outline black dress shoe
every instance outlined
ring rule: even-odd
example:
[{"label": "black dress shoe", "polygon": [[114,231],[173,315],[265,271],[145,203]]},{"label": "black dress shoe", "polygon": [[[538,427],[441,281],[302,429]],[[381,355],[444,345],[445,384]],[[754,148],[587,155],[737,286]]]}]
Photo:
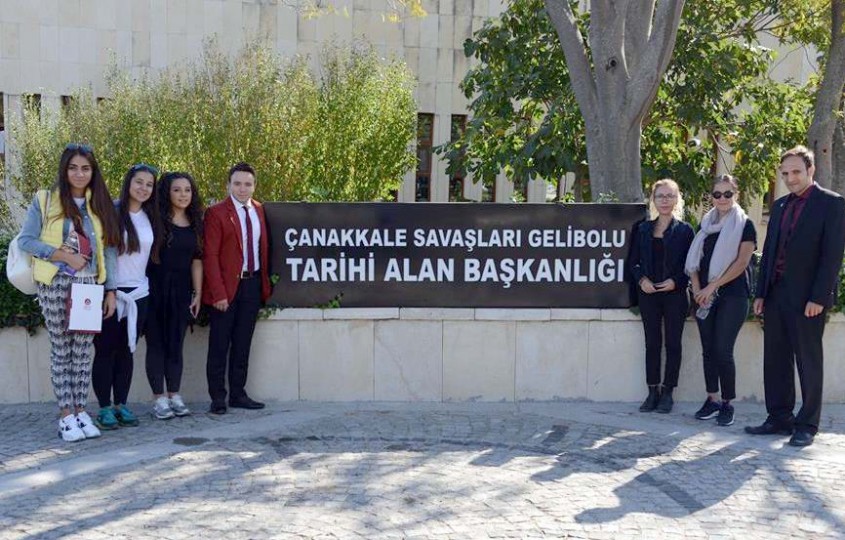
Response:
[{"label": "black dress shoe", "polygon": [[789,445],[797,447],[803,447],[812,445],[814,441],[814,434],[807,431],[800,430],[796,430],[789,441]]},{"label": "black dress shoe", "polygon": [[233,408],[239,408],[255,410],[264,408],[266,404],[253,400],[247,396],[235,399],[230,399],[229,406]]},{"label": "black dress shoe", "polygon": [[656,386],[649,386],[649,392],[643,403],[640,405],[639,410],[641,412],[649,412],[654,411],[657,407],[660,397],[659,388]]},{"label": "black dress shoe", "polygon": [[225,403],[221,402],[212,402],[209,408],[209,413],[213,414],[220,415],[226,414],[227,410]]},{"label": "black dress shoe", "polygon": [[752,435],[791,435],[793,430],[791,426],[775,422],[768,418],[764,423],[758,426],[745,426],[745,432]]}]

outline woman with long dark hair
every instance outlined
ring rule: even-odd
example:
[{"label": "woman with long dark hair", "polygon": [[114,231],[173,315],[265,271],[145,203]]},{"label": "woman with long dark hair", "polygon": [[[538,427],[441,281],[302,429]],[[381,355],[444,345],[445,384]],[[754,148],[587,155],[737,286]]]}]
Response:
[{"label": "woman with long dark hair", "polygon": [[124,176],[120,197],[116,205],[120,235],[114,284],[117,288],[117,316],[105,320],[101,332],[94,338],[95,352],[92,376],[93,387],[99,402],[100,411],[95,422],[102,429],[111,430],[121,426],[136,426],[139,422],[137,417],[126,405],[133,374],[135,346],[144,329],[149,299],[149,285],[146,272],[156,232],[158,210],[155,195],[157,168],[140,162],[131,167]]},{"label": "woman with long dark hair", "polygon": [[105,288],[103,314],[107,320],[114,314],[116,303],[114,273],[117,246],[119,242],[119,230],[113,205],[92,148],[84,144],[67,144],[61,155],[56,182],[51,190],[39,191],[28,210],[19,240],[20,249],[33,254],[33,275],[38,287],[37,293],[51,344],[51,380],[60,411],[59,434],[65,441],[72,442],[100,436],[100,432],[86,411],[94,346],[94,334],[68,330],[68,301],[73,284],[103,284]]},{"label": "woman with long dark hair", "polygon": [[162,175],[158,187],[159,221],[157,238],[153,246],[148,273],[150,284],[150,306],[146,334],[147,346],[146,371],[153,395],[153,417],[165,419],[191,414],[179,393],[183,368],[183,342],[190,319],[198,314],[202,289],[203,208],[195,181],[187,172],[170,172]]}]

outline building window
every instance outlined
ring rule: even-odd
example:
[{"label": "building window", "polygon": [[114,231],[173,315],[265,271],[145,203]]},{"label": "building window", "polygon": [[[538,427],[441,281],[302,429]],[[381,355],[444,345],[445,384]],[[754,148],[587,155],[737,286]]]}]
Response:
[{"label": "building window", "polygon": [[[458,159],[458,169],[449,177],[449,201],[459,201],[464,200],[464,184],[466,172],[463,166],[464,156],[464,151],[462,150]],[[467,115],[452,115],[451,120],[450,141],[454,142],[464,135],[466,128]]]},{"label": "building window", "polygon": [[432,157],[433,133],[434,115],[427,113],[418,113],[417,140],[417,154],[418,162],[416,178],[415,195],[415,201],[431,201],[431,195]]},{"label": "building window", "polygon": [[72,96],[66,95],[62,95],[61,98],[61,104],[62,112],[67,112],[69,108],[73,105],[74,98]]},{"label": "building window", "polygon": [[[5,117],[4,94],[0,92],[0,163],[5,163],[5,142],[6,138],[5,125]],[[2,179],[0,177],[0,182]]]},{"label": "building window", "polygon": [[39,118],[41,117],[41,94],[26,94],[23,96],[24,102],[24,106],[28,109],[32,110],[36,112]]},{"label": "building window", "polygon": [[482,202],[496,202],[496,181],[495,178],[489,186],[484,183],[482,185]]}]

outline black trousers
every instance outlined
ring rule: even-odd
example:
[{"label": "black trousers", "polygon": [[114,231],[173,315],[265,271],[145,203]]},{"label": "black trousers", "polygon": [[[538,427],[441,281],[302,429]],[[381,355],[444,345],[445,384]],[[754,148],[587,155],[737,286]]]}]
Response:
[{"label": "black trousers", "polygon": [[[128,321],[126,317],[118,323],[116,313],[107,319],[103,320],[101,333],[95,336],[94,340],[95,352],[92,369],[92,385],[101,408],[119,404],[126,404],[131,384],[134,366],[133,354],[129,348],[127,328]],[[149,296],[136,301],[137,311],[137,318],[136,322],[138,339],[142,335],[146,320]],[[129,292],[133,289],[121,288],[125,292]]]},{"label": "black trousers", "polygon": [[707,393],[718,393],[721,387],[721,396],[724,401],[736,399],[736,372],[734,354],[734,346],[739,333],[748,313],[748,299],[743,296],[724,296],[717,298],[710,310],[708,317],[702,320],[696,317],[701,339],[703,355],[703,364],[706,389]]},{"label": "black trousers", "polygon": [[663,332],[665,328],[666,363],[663,386],[667,388],[677,387],[682,355],[682,335],[689,306],[686,291],[677,290],[667,293],[647,294],[639,290],[639,305],[644,329],[646,350],[646,381],[649,386],[661,384],[661,355],[664,343]]},{"label": "black trousers", "polygon": [[[826,309],[817,317],[807,318],[804,314],[804,306],[791,306],[782,285],[775,285],[765,299],[764,310],[764,384],[767,411],[771,419],[784,425],[794,424],[795,428],[815,434],[818,430],[822,405],[823,383],[823,350],[822,341],[825,324]],[[796,400],[794,374],[796,364],[799,374],[802,397],[802,406],[797,415],[792,416]]]},{"label": "black trousers", "polygon": [[225,402],[227,394],[225,380],[228,366],[229,400],[237,399],[246,396],[245,389],[248,372],[248,364],[252,339],[261,302],[261,281],[259,276],[241,280],[234,298],[225,313],[211,307],[210,312],[209,346],[207,360],[207,379],[210,398],[214,402]]}]

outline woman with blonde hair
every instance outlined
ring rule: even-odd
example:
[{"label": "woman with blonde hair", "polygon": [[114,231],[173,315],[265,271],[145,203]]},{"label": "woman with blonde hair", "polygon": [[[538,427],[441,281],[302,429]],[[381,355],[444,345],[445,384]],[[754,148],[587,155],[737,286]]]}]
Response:
[{"label": "woman with blonde hair", "polygon": [[[648,387],[648,395],[640,407],[640,412],[652,412],[669,413],[673,406],[673,389],[677,386],[682,354],[681,338],[689,305],[687,294],[688,279],[684,271],[684,265],[694,234],[692,227],[681,219],[683,212],[683,200],[677,183],[670,179],[662,179],[653,184],[650,198],[652,219],[642,221],[636,228],[632,241],[630,261],[632,278],[637,286],[638,301],[644,329],[646,350],[646,380]],[[661,383],[661,354],[665,343],[666,361],[665,372]]]}]

